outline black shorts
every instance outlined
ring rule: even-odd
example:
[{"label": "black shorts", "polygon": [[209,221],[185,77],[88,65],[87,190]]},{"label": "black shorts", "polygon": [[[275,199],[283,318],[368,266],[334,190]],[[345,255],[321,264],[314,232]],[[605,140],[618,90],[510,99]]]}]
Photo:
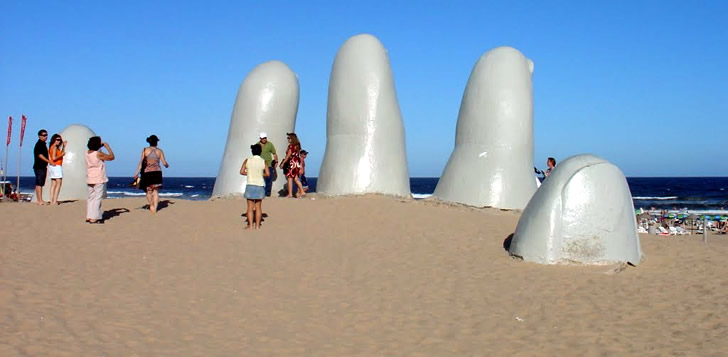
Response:
[{"label": "black shorts", "polygon": [[305,175],[301,175],[300,178],[301,184],[302,182],[302,187],[308,187],[307,179],[306,179]]},{"label": "black shorts", "polygon": [[161,189],[163,181],[162,171],[151,171],[149,172],[145,172],[141,174],[141,180],[139,189],[145,191],[148,189]]},{"label": "black shorts", "polygon": [[41,169],[34,169],[35,179],[35,185],[38,186],[44,186],[45,184],[47,173],[47,168],[43,168]]}]

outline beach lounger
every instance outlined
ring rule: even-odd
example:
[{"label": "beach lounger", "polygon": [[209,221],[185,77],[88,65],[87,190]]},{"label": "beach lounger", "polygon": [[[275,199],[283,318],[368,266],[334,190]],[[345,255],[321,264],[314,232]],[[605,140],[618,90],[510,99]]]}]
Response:
[{"label": "beach lounger", "polygon": [[671,235],[689,235],[690,233],[681,227],[677,226],[679,227],[669,227],[669,231]]}]

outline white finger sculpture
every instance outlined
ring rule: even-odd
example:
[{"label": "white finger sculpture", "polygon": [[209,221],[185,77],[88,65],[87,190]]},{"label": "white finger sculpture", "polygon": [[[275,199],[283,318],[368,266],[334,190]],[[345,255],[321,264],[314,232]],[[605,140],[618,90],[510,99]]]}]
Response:
[{"label": "white finger sculpture", "polygon": [[327,119],[327,143],[317,184],[317,193],[332,196],[354,194],[379,193],[400,196],[410,196],[410,190],[406,154],[404,129],[387,52],[378,39],[368,34],[361,34],[349,38],[338,51],[332,69],[329,87]]},{"label": "white finger sculpture", "polygon": [[507,209],[523,209],[537,188],[533,173],[533,104],[532,81],[533,62],[512,47],[498,47],[484,54],[475,65],[464,92],[457,123],[455,146],[433,194],[436,199],[480,207],[486,206]]},{"label": "white finger sculpture", "polygon": [[634,265],[640,264],[642,255],[631,194],[624,175],[617,167],[601,158],[591,155],[577,155],[562,161],[548,176],[528,204],[521,216],[509,247],[510,254],[522,258],[527,261],[545,264],[577,263],[584,264],[606,264],[618,262],[628,262]]},{"label": "white finger sculpture", "polygon": [[[246,77],[239,89],[231,117],[226,146],[220,167],[213,190],[212,197],[231,196],[240,196],[245,192],[246,177],[239,174],[244,160],[251,155],[250,146],[259,142],[259,133],[267,132],[268,140],[274,144],[280,161],[284,158],[287,146],[287,133],[294,131],[299,99],[299,85],[297,76],[287,65],[279,61],[269,61],[255,67]],[[284,187],[285,180],[280,174],[278,179],[273,182],[272,189],[273,195]],[[276,169],[279,175],[281,170]]]},{"label": "white finger sculpture", "polygon": [[[59,201],[80,200],[86,200],[88,196],[86,180],[86,166],[85,155],[88,149],[87,147],[88,139],[96,135],[91,129],[84,125],[76,124],[71,124],[59,133],[64,141],[68,141],[63,158],[62,169],[63,175],[61,188],[58,199]],[[43,188],[43,200],[50,201],[50,192],[51,184],[50,173],[48,173],[46,182]]]}]

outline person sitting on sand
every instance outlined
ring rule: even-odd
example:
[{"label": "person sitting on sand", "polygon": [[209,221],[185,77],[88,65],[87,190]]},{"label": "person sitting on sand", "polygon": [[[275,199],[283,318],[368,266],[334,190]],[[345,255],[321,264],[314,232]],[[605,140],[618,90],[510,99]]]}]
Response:
[{"label": "person sitting on sand", "polygon": [[244,196],[247,201],[247,224],[245,229],[259,229],[262,218],[262,201],[265,197],[265,182],[264,178],[270,176],[270,171],[264,159],[260,156],[262,152],[262,147],[258,143],[251,146],[251,152],[252,156],[248,157],[243,163],[240,170],[240,174],[247,176],[247,181]]}]

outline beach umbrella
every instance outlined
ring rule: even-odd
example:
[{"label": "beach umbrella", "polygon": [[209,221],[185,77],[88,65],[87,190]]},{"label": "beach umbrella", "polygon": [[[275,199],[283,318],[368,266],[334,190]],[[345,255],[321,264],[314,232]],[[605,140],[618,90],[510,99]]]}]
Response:
[{"label": "beach umbrella", "polygon": [[[646,213],[642,213],[637,216],[638,225],[641,225],[642,221],[646,221],[649,222],[649,221],[652,217],[649,213],[645,212]],[[646,226],[645,228],[647,228]]]}]

